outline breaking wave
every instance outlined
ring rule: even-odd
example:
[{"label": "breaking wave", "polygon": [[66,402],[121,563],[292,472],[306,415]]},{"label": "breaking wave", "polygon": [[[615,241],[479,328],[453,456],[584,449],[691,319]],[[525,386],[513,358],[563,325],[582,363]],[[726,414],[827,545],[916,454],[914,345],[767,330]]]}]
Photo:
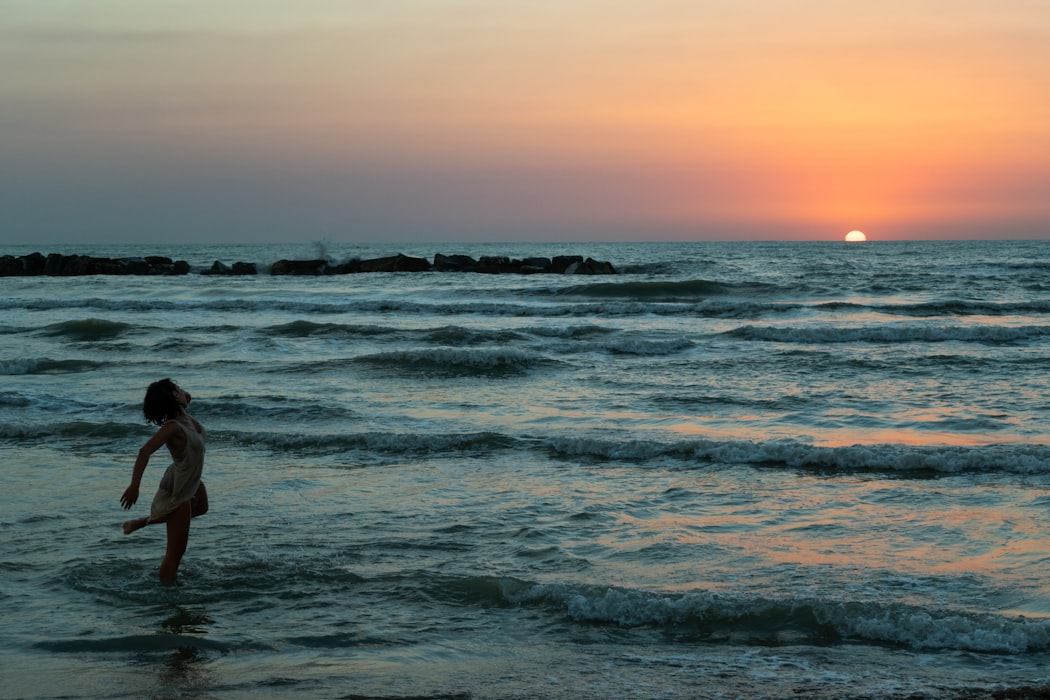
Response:
[{"label": "breaking wave", "polygon": [[954,341],[995,345],[1019,343],[1041,339],[1050,336],[1050,326],[929,325],[907,324],[878,324],[864,327],[806,326],[793,327],[745,326],[726,332],[729,336],[750,341],[805,344],[872,343],[913,343],[917,342],[934,343]]},{"label": "breaking wave", "polygon": [[655,627],[702,640],[768,644],[786,639],[791,642],[830,643],[844,640],[893,645],[922,650],[956,650],[1002,654],[1036,653],[1050,648],[1050,620],[913,606],[899,603],[857,602],[802,597],[782,599],[716,593],[703,591],[675,594],[605,587],[558,584],[539,584],[528,586],[509,586],[508,599],[523,605],[542,605],[557,608],[574,621],[614,625],[625,628]]}]

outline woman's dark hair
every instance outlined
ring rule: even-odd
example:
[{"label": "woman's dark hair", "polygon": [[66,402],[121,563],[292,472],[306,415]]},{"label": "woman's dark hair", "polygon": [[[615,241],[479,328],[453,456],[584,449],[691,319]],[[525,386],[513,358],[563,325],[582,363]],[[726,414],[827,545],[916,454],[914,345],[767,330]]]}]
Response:
[{"label": "woman's dark hair", "polygon": [[162,425],[165,421],[177,417],[182,411],[182,407],[178,404],[173,396],[173,392],[178,389],[178,385],[169,378],[165,378],[149,385],[143,403],[143,414],[149,424]]}]

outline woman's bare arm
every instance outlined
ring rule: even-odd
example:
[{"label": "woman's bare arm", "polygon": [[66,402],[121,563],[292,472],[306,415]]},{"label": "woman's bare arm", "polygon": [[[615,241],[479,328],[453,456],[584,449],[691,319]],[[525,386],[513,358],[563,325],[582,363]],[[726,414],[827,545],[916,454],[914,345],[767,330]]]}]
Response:
[{"label": "woman's bare arm", "polygon": [[121,503],[124,509],[130,509],[138,500],[141,479],[151,456],[162,446],[169,443],[176,435],[182,436],[181,429],[174,421],[167,421],[140,449],[133,467],[132,482],[121,497]]}]

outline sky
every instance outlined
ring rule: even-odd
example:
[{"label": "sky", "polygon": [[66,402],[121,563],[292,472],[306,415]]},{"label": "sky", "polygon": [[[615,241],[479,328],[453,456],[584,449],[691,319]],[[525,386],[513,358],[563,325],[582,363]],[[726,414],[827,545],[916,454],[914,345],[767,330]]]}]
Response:
[{"label": "sky", "polygon": [[1050,238],[1050,4],[1045,0],[262,0],[0,0],[0,245],[46,243],[388,241],[840,240],[851,229],[864,230],[870,240]]}]

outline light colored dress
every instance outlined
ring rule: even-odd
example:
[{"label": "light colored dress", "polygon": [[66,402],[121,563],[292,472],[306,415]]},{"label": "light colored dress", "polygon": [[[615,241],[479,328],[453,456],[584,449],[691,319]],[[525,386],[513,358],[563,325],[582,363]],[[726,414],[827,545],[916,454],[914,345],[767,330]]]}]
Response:
[{"label": "light colored dress", "polygon": [[173,454],[174,461],[165,471],[151,505],[150,520],[155,521],[163,518],[180,506],[187,502],[196,494],[201,482],[205,450],[204,435],[196,430],[189,417],[182,420],[172,419],[182,427],[186,436],[185,445],[180,454]]}]

